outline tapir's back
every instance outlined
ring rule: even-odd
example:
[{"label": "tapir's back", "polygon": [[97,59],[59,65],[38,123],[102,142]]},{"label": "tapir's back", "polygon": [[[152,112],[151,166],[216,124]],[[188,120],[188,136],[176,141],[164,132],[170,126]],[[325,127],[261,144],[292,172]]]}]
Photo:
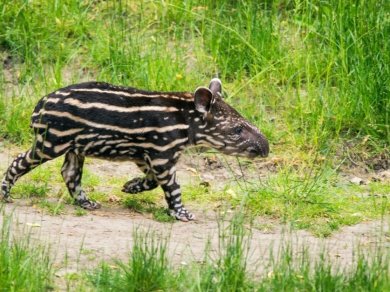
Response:
[{"label": "tapir's back", "polygon": [[178,93],[150,92],[128,87],[118,87],[107,83],[93,82],[88,82],[69,86],[58,90],[42,98],[36,106],[32,115],[32,126],[37,123],[42,124],[54,125],[68,129],[74,126],[108,129],[115,127],[119,132],[128,133],[130,129],[136,129],[142,127],[159,127],[174,126],[181,127],[178,123],[180,119],[178,112],[187,110],[193,101],[192,95],[188,93]]},{"label": "tapir's back", "polygon": [[[77,148],[86,155],[109,156],[118,152],[113,148],[132,146],[134,150],[138,145],[142,147],[149,143],[151,150],[162,151],[167,150],[172,146],[186,144],[188,135],[187,131],[189,126],[185,118],[193,112],[193,97],[191,93],[169,92],[149,92],[132,88],[115,86],[107,83],[89,82],[69,86],[58,90],[42,98],[37,105],[32,115],[31,126],[37,130],[40,135],[44,135],[47,142],[58,146],[54,150],[58,155],[57,150],[63,151],[69,147]],[[57,145],[64,145],[62,148]]]}]

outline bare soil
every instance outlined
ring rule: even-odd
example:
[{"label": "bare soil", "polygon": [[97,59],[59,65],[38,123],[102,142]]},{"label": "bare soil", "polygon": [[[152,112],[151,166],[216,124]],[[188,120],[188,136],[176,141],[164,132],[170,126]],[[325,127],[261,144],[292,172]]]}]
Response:
[{"label": "bare soil", "polygon": [[[77,216],[72,212],[57,216],[51,216],[30,204],[28,200],[17,200],[12,204],[3,205],[5,212],[13,216],[15,234],[30,234],[32,240],[51,246],[51,251],[55,259],[55,265],[59,282],[63,281],[66,274],[96,267],[101,260],[111,261],[115,258],[126,259],[133,243],[133,235],[136,230],[154,232],[159,236],[169,239],[169,255],[173,264],[177,266],[183,266],[203,260],[206,243],[211,242],[211,254],[218,255],[218,232],[221,221],[218,214],[210,209],[201,210],[196,206],[188,206],[197,216],[197,220],[192,222],[160,223],[142,214],[135,213],[125,208],[113,205],[107,205],[84,216]],[[389,220],[366,222],[344,228],[327,239],[319,239],[305,231],[292,231],[287,227],[259,217],[250,231],[249,246],[249,265],[255,274],[261,274],[272,250],[275,255],[282,245],[289,242],[298,250],[303,245],[310,247],[309,252],[317,256],[324,248],[329,252],[330,257],[343,266],[349,266],[352,262],[354,251],[358,244],[362,249],[369,249],[379,244],[389,248]],[[250,165],[238,164],[234,158],[223,162],[231,167],[231,170],[221,166],[220,158],[211,155],[199,157],[193,154],[183,156],[177,170],[182,184],[190,183],[195,179],[216,183],[223,185],[227,181],[231,181],[243,175],[262,177],[267,171],[271,171],[276,160],[260,161]],[[99,175],[112,176],[125,173],[132,174],[140,173],[132,163],[120,162],[105,162],[93,160],[86,165]],[[0,172],[4,171],[18,151],[14,148],[0,152]],[[256,168],[248,173],[241,168]],[[65,206],[70,210],[74,206]]]}]

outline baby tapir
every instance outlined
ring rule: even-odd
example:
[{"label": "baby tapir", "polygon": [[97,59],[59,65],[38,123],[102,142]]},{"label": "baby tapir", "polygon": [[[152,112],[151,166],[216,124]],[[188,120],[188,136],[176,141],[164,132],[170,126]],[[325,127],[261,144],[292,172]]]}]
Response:
[{"label": "baby tapir", "polygon": [[150,92],[127,87],[122,87],[100,82],[91,82],[72,85],[58,90],[42,98],[38,103],[32,115],[31,124],[35,134],[34,142],[31,149],[17,156],[6,172],[1,187],[2,196],[5,201],[10,201],[10,190],[19,178],[40,164],[65,154],[65,158],[61,171],[62,175],[70,194],[78,205],[86,209],[95,209],[100,207],[99,203],[90,201],[81,187],[82,170],[85,156],[113,159],[127,159],[135,162],[146,176],[129,180],[123,187],[124,192],[133,194],[153,189],[160,185],[164,192],[171,216],[183,221],[193,220],[194,216],[184,208],[181,199],[181,190],[176,178],[176,164],[183,149],[192,145],[204,145],[212,147],[226,154],[250,157],[267,156],[269,152],[269,144],[262,133],[222,99],[222,85],[219,79],[213,78],[208,88],[199,86],[194,93],[180,92]]}]

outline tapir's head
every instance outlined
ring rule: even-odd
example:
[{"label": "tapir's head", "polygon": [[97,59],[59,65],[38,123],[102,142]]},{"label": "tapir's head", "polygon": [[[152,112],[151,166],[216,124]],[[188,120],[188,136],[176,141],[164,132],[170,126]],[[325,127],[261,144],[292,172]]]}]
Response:
[{"label": "tapir's head", "polygon": [[203,144],[214,148],[226,154],[241,156],[252,158],[259,156],[264,157],[268,156],[269,150],[269,144],[265,136],[258,129],[242,116],[233,108],[224,101],[222,97],[222,84],[219,79],[215,78],[210,81],[209,88],[203,87],[196,89],[194,96],[195,107],[201,116],[199,122],[196,126],[195,135],[195,143],[199,145]]}]

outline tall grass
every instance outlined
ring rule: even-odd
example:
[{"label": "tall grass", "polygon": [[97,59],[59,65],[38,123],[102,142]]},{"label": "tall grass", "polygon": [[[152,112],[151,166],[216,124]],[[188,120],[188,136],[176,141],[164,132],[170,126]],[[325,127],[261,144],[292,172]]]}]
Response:
[{"label": "tall grass", "polygon": [[[115,266],[104,264],[89,275],[89,279],[96,289],[106,291],[110,289],[114,291],[151,291],[151,289],[165,291],[175,291],[179,290],[190,291],[296,291],[385,291],[390,288],[389,273],[389,255],[383,247],[378,246],[366,254],[358,249],[350,266],[341,266],[336,262],[330,260],[329,254],[325,250],[319,255],[313,255],[307,246],[293,246],[289,240],[282,242],[278,251],[267,260],[260,258],[250,260],[261,264],[261,272],[256,272],[256,264],[249,265],[248,261],[249,251],[248,240],[250,235],[245,228],[246,223],[242,219],[242,214],[235,217],[229,226],[220,225],[219,250],[216,255],[206,248],[203,264],[197,264],[173,267],[169,264],[166,241],[151,239],[150,234],[142,234],[138,233],[128,263],[117,262]],[[140,270],[144,271],[141,278],[137,277]]]},{"label": "tall grass", "polygon": [[18,238],[16,233],[12,231],[12,217],[4,214],[4,210],[0,208],[2,220],[0,239],[0,291],[45,291],[53,289],[53,269],[51,260],[49,257],[48,250],[36,245],[32,243],[29,236]]},{"label": "tall grass", "polygon": [[171,281],[172,275],[167,259],[167,242],[162,239],[158,240],[156,235],[150,234],[142,234],[138,232],[134,232],[134,241],[132,250],[127,263],[117,261],[115,268],[105,263],[103,263],[100,269],[90,276],[92,283],[97,287],[99,291],[152,291],[165,290],[173,284]]},{"label": "tall grass", "polygon": [[[88,79],[98,79],[121,84],[161,90],[192,90],[217,73],[227,84],[226,88],[230,94],[229,100],[270,134],[274,143],[287,142],[300,147],[325,148],[338,138],[371,135],[373,143],[388,144],[389,82],[389,23],[386,11],[388,7],[387,1],[306,1],[231,1],[179,0],[142,2],[130,1],[101,2],[68,0],[60,2],[28,1],[0,2],[0,51],[10,65],[0,82],[1,102],[2,135],[17,141],[25,141],[29,136],[26,126],[32,105],[40,96],[63,85]],[[9,72],[13,72],[14,94],[9,91]],[[20,94],[26,86],[30,89],[28,93]],[[18,123],[13,123],[14,117],[21,117]]]},{"label": "tall grass", "polygon": [[295,250],[288,245],[282,248],[281,252],[272,262],[266,276],[260,282],[256,291],[358,291],[385,291],[390,287],[389,274],[388,253],[382,248],[375,249],[370,256],[358,251],[351,266],[342,268],[329,260],[329,255],[324,252],[315,260],[309,255],[308,248],[304,248],[301,250]]}]

